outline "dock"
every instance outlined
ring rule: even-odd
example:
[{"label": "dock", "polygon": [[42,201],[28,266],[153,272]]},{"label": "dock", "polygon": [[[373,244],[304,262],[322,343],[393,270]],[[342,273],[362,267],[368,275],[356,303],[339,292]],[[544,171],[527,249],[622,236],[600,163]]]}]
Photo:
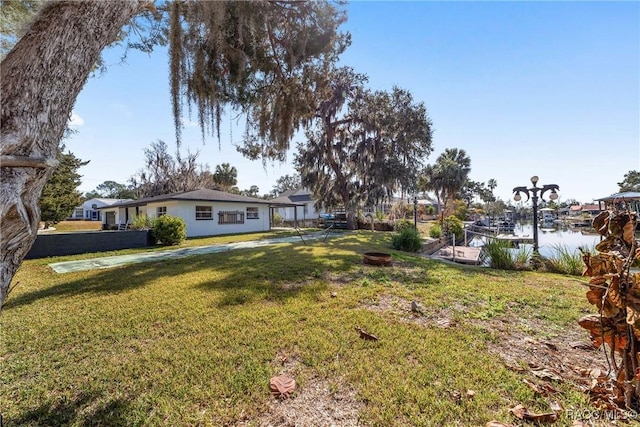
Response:
[{"label": "dock", "polygon": [[463,246],[454,246],[448,245],[443,247],[432,255],[432,257],[464,264],[476,265],[480,265],[482,261],[481,256],[482,248]]}]

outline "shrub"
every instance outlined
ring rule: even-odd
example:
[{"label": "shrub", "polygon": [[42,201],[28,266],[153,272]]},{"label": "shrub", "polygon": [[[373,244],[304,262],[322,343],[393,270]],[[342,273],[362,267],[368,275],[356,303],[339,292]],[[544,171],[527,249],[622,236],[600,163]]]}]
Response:
[{"label": "shrub", "polygon": [[164,215],[154,219],[153,224],[153,235],[156,240],[165,245],[177,245],[183,242],[186,238],[186,225],[183,219],[168,215]]},{"label": "shrub", "polygon": [[275,212],[272,219],[273,220],[273,224],[274,226],[278,226],[282,225],[284,221],[282,216],[277,212]]},{"label": "shrub", "polygon": [[[584,263],[583,265],[582,254],[578,251],[572,252],[566,245],[556,244],[554,248],[556,254],[555,257],[550,258],[546,258],[544,264],[546,269],[551,272],[577,276],[581,276],[583,271]],[[593,253],[595,250],[587,251]]]},{"label": "shrub", "polygon": [[442,229],[439,223],[434,223],[430,226],[429,231],[429,237],[439,239],[442,235]]},{"label": "shrub", "polygon": [[421,240],[417,232],[412,228],[408,229],[404,229],[398,233],[392,236],[392,246],[394,249],[401,250],[409,252],[415,252],[419,251],[422,245]]},{"label": "shrub", "polygon": [[523,247],[518,250],[513,249],[510,242],[495,239],[491,239],[483,246],[484,255],[489,258],[489,267],[494,269],[513,270],[520,270],[529,269],[528,265],[531,258],[531,251]]},{"label": "shrub", "polygon": [[130,228],[134,229],[135,230],[148,230],[153,228],[153,223],[151,218],[146,215],[139,215],[135,217],[134,217],[130,226]]},{"label": "shrub", "polygon": [[463,236],[464,230],[463,223],[460,219],[455,216],[450,216],[444,219],[445,228],[447,231],[448,236],[455,234],[457,240]]},{"label": "shrub", "polygon": [[396,220],[393,224],[394,231],[398,232],[402,232],[403,230],[408,229],[414,230],[414,223],[411,221],[407,219],[398,219],[400,220]]}]

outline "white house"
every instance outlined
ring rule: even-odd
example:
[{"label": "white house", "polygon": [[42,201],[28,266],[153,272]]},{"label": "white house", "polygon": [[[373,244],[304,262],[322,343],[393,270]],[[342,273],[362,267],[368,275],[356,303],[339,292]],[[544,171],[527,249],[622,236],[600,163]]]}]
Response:
[{"label": "white house", "polygon": [[98,198],[93,198],[84,202],[82,205],[75,208],[72,214],[68,219],[75,220],[82,220],[101,221],[102,217],[100,209],[118,203],[131,201],[131,199]]},{"label": "white house", "polygon": [[126,224],[131,224],[136,216],[146,215],[152,219],[166,214],[182,218],[185,222],[187,237],[208,236],[212,235],[268,231],[270,227],[270,201],[208,189],[199,189],[191,191],[162,195],[118,203],[100,209],[103,213],[103,228],[107,229]]},{"label": "white house", "polygon": [[276,209],[277,213],[282,217],[285,222],[291,222],[315,220],[324,212],[316,210],[314,205],[315,201],[313,200],[311,191],[305,188],[299,188],[295,190],[288,190],[282,193],[276,198],[269,201],[274,204],[285,205]]}]

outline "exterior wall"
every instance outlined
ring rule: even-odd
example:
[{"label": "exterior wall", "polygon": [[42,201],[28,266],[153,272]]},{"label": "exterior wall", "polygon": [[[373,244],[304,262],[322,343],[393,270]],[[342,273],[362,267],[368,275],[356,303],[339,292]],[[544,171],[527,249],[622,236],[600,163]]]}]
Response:
[{"label": "exterior wall", "polygon": [[[224,202],[184,201],[173,201],[154,202],[138,208],[138,215],[145,214],[153,219],[157,217],[157,209],[161,207],[166,208],[166,214],[182,218],[186,224],[187,237],[209,236],[213,235],[257,232],[270,230],[269,206],[264,204]],[[107,219],[107,212],[115,212],[115,224],[132,223],[136,215],[136,207],[116,208],[103,210],[103,225]],[[238,224],[220,224],[218,213],[224,211],[239,211],[244,213],[244,223]],[[196,206],[210,206],[212,210],[212,219],[196,219]],[[258,219],[247,219],[247,207],[258,208]]]},{"label": "exterior wall", "polygon": [[68,233],[43,234],[39,234],[25,259],[29,259],[78,254],[107,251],[132,248],[147,247],[153,245],[148,231],[100,231],[96,232]]},{"label": "exterior wall", "polygon": [[[156,218],[157,207],[166,207],[166,214],[182,218],[185,222],[187,227],[187,237],[192,237],[239,233],[266,231],[270,230],[269,209],[267,205],[262,204],[223,202],[185,201],[164,201],[166,202],[151,203],[147,205],[146,212],[149,217]],[[240,211],[244,213],[244,224],[219,224],[219,220],[218,213],[222,211]],[[196,206],[208,206],[212,207],[212,219],[196,219]],[[248,207],[258,208],[258,219],[251,219],[247,218],[246,209]]]}]

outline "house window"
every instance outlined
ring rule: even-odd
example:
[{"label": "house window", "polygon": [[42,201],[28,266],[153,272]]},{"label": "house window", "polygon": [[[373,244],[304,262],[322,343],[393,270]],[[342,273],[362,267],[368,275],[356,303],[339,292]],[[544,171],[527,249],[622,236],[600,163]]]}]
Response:
[{"label": "house window", "polygon": [[81,207],[77,208],[76,207],[74,213],[73,217],[75,218],[82,219],[83,217],[83,208]]},{"label": "house window", "polygon": [[198,220],[212,220],[213,218],[213,214],[212,207],[210,206],[196,206],[195,209],[195,219]]},{"label": "house window", "polygon": [[163,207],[157,207],[156,210],[156,217],[159,217],[167,214],[167,210],[166,206],[161,206]]},{"label": "house window", "polygon": [[247,207],[246,212],[246,218],[249,219],[259,219],[259,211],[257,207]]},{"label": "house window", "polygon": [[303,212],[305,216],[308,215],[309,211],[309,206],[310,205],[306,204],[304,206]]},{"label": "house window", "polygon": [[218,224],[244,224],[244,216],[245,216],[244,212],[238,211],[219,211],[218,214]]}]

